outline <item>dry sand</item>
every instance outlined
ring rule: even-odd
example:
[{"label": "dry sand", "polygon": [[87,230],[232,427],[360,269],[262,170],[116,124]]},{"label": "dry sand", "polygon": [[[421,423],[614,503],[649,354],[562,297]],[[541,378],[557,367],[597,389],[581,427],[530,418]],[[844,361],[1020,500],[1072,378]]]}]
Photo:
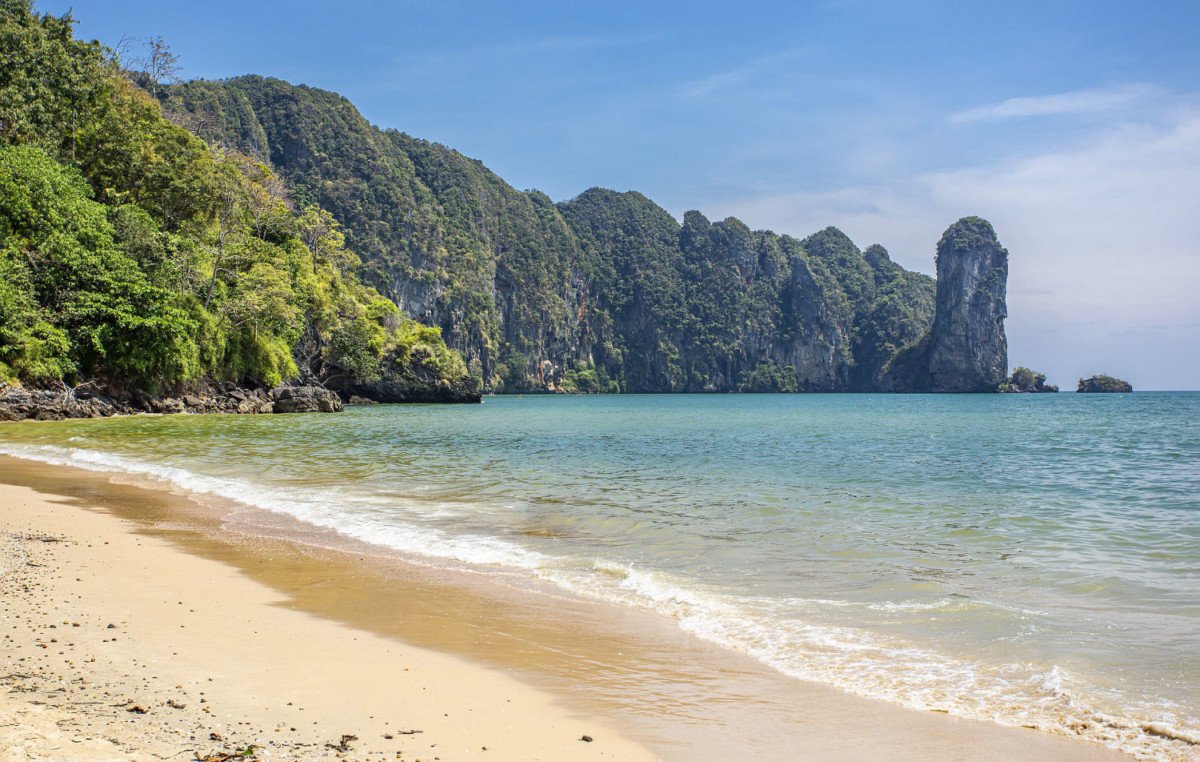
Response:
[{"label": "dry sand", "polygon": [[140,536],[122,520],[47,497],[21,486],[0,486],[0,625],[0,759],[184,759],[254,747],[263,759],[372,758],[415,760],[634,760],[654,758],[647,751],[600,723],[574,716],[549,696],[492,669],[281,608],[281,595],[222,564],[182,553],[157,538]]},{"label": "dry sand", "polygon": [[1064,737],[907,709],[782,676],[749,658],[689,637],[659,618],[619,608],[515,592],[481,574],[472,584],[437,579],[426,570],[370,555],[369,549],[326,551],[276,537],[251,540],[196,508],[196,503],[163,492],[113,484],[100,475],[0,457],[0,481],[25,485],[0,488],[0,759],[191,759],[255,746],[260,759],[588,759],[953,760],[1115,760],[1124,755]]}]

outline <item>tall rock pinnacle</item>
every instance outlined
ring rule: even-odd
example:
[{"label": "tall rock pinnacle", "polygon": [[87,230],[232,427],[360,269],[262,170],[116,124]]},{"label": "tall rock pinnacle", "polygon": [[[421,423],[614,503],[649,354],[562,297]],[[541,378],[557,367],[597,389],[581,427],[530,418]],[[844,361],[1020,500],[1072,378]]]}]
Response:
[{"label": "tall rock pinnacle", "polygon": [[929,346],[929,369],[933,392],[991,392],[1005,380],[1007,372],[1007,343],[1003,323],[1007,314],[1006,287],[1008,272],[1008,252],[1000,243],[990,223],[978,217],[966,217],[951,225],[942,236],[937,249],[937,276],[936,311]]}]

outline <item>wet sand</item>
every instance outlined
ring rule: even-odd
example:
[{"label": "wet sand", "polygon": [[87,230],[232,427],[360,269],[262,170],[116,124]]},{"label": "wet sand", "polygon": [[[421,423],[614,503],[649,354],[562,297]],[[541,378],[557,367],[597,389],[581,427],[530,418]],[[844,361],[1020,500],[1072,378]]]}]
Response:
[{"label": "wet sand", "polygon": [[749,658],[690,637],[660,617],[512,586],[496,575],[449,571],[416,565],[261,512],[198,504],[175,494],[113,483],[97,474],[0,457],[0,482],[16,486],[0,487],[0,529],[4,538],[2,601],[5,664],[0,679],[0,759],[147,759],[259,746],[262,758],[539,759],[879,759],[1119,759],[1122,755],[1068,738],[912,710],[783,677]]}]

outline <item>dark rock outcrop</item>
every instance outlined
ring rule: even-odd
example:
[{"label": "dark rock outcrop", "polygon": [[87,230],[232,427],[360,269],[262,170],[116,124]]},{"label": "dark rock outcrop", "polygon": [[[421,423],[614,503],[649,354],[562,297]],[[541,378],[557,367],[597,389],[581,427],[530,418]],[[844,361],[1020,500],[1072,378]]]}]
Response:
[{"label": "dark rock outcrop", "polygon": [[1007,314],[1006,287],[1008,272],[1008,252],[999,242],[990,223],[978,217],[967,217],[956,222],[947,230],[938,244],[937,257],[937,293],[934,323],[931,336],[929,365],[932,392],[993,392],[1005,381],[1007,366],[1007,345],[1003,322]]},{"label": "dark rock outcrop", "polygon": [[406,354],[400,354],[401,350],[394,350],[379,361],[379,378],[366,381],[345,376],[330,379],[325,385],[351,404],[369,404],[381,402],[480,402],[482,398],[478,386],[468,377],[452,382],[439,370],[436,359],[422,353],[422,348],[414,348]]},{"label": "dark rock outcrop", "polygon": [[1077,392],[1082,393],[1131,393],[1133,389],[1132,385],[1125,381],[1103,374],[1098,374],[1086,379],[1080,379],[1078,383]]},{"label": "dark rock outcrop", "polygon": [[380,363],[383,371],[381,378],[369,382],[345,383],[336,387],[339,393],[354,404],[426,402],[431,403],[477,403],[481,401],[481,394],[469,377],[455,384],[437,376],[435,370],[422,363],[399,363],[391,356]]},{"label": "dark rock outcrop", "polygon": [[480,391],[474,388],[468,381],[456,385],[442,379],[432,386],[424,384],[413,384],[399,378],[391,378],[352,386],[352,396],[380,403],[478,403],[482,399]]},{"label": "dark rock outcrop", "polygon": [[190,390],[185,393],[150,394],[142,390],[99,389],[92,387],[75,389],[47,389],[7,386],[0,388],[0,421],[79,419],[139,414],[269,414],[275,412],[334,412],[342,410],[342,403],[337,394],[318,387],[280,387],[269,392],[258,388],[247,388],[228,383],[221,383]]},{"label": "dark rock outcrop", "polygon": [[276,413],[342,412],[344,406],[342,400],[336,393],[322,387],[314,386],[286,386],[273,388],[270,393],[273,404],[272,411]]},{"label": "dark rock outcrop", "polygon": [[1057,393],[1060,389],[1055,385],[1046,384],[1046,375],[1024,367],[1017,367],[1009,378],[1001,386],[999,391],[1007,393]]}]

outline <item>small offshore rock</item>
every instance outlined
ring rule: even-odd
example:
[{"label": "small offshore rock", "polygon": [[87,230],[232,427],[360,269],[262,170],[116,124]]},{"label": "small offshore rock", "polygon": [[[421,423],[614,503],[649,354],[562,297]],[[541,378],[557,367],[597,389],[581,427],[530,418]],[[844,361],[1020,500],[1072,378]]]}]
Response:
[{"label": "small offshore rock", "polygon": [[1081,378],[1078,383],[1077,392],[1082,393],[1131,393],[1133,389],[1132,385],[1127,382],[1105,374],[1098,374],[1086,379]]},{"label": "small offshore rock", "polygon": [[1013,372],[1011,376],[1000,386],[999,391],[1006,393],[1057,393],[1060,389],[1055,385],[1046,384],[1046,375],[1025,367],[1018,367]]}]

